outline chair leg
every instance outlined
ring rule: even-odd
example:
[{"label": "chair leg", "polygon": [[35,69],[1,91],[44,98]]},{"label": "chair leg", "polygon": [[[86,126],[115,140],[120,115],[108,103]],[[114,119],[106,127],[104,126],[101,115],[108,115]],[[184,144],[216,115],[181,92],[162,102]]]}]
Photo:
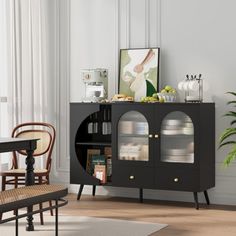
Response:
[{"label": "chair leg", "polygon": [[[50,213],[52,217],[53,215],[53,209],[50,209]],[[49,201],[49,206],[52,207],[52,201]]]},{"label": "chair leg", "polygon": [[[49,176],[46,176],[47,184],[50,184]],[[50,209],[50,213],[52,217],[54,214],[53,213],[53,209]],[[49,206],[52,207],[52,201],[49,201]]]},{"label": "chair leg", "polygon": [[[44,225],[43,213],[41,211],[40,213],[40,221],[41,225]],[[43,203],[40,203],[39,205],[39,209],[42,210],[43,208]]]},{"label": "chair leg", "polygon": [[2,191],[5,191],[6,181],[6,176],[2,176]]},{"label": "chair leg", "polygon": [[[43,212],[40,212],[40,222],[42,226],[44,223],[43,216]],[[39,185],[43,184],[42,183],[42,177],[40,176],[39,175],[38,180]],[[39,205],[40,211],[43,207],[43,204],[42,206],[43,203],[40,203]]]},{"label": "chair leg", "polygon": [[[6,176],[2,176],[2,191],[5,191],[6,180]],[[0,213],[0,220],[2,220],[2,217],[3,213]]]},{"label": "chair leg", "polygon": [[14,180],[14,188],[17,188],[18,186],[18,177],[16,176]]},{"label": "chair leg", "polygon": [[[18,186],[18,178],[19,177],[15,176],[14,181],[14,188],[16,189]],[[18,214],[17,213],[15,209],[14,211],[14,215]]]}]

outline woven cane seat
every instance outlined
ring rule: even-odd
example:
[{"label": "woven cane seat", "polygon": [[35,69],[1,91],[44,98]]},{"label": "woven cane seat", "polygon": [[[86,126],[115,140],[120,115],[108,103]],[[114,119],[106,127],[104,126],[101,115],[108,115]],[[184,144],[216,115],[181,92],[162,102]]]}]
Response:
[{"label": "woven cane seat", "polygon": [[19,187],[21,188],[7,190],[0,192],[0,213],[20,208],[25,207],[43,202],[47,201],[61,198],[67,195],[68,189],[61,185],[31,185],[33,186]]}]

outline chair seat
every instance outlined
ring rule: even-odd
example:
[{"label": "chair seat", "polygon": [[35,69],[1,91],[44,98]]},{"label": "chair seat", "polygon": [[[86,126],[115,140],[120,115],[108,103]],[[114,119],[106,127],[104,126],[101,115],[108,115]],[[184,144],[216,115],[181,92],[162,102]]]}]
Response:
[{"label": "chair seat", "polygon": [[[2,173],[9,174],[25,174],[26,172],[27,171],[23,168],[18,168],[20,169],[13,169],[5,171]],[[44,173],[46,174],[48,172],[47,169],[34,169],[34,173],[37,175],[38,174],[44,174]]]}]

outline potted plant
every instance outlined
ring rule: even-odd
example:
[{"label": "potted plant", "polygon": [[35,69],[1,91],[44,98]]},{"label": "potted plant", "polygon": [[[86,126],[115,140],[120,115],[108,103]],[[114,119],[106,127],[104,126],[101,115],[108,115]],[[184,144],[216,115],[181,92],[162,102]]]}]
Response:
[{"label": "potted plant", "polygon": [[[221,136],[220,137],[219,148],[226,146],[230,146],[230,150],[227,154],[226,159],[225,157],[224,162],[225,166],[229,166],[232,161],[236,159],[236,137],[235,139],[236,131],[236,125],[235,127],[236,121],[236,111],[229,110],[231,111],[227,112],[224,116],[232,118],[232,120],[230,123],[230,127],[225,129]],[[232,100],[232,101],[227,102],[227,105],[234,104],[234,107],[236,107],[236,100]],[[228,92],[228,94],[235,96],[236,96],[236,93],[234,92]]]}]

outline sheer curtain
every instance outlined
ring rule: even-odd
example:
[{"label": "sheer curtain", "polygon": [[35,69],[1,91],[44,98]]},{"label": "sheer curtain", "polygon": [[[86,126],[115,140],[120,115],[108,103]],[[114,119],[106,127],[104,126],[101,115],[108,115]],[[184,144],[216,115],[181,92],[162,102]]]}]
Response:
[{"label": "sheer curtain", "polygon": [[[55,126],[57,118],[56,102],[58,65],[57,52],[57,18],[58,4],[57,0],[0,0],[5,3],[1,6],[5,8],[6,30],[6,49],[7,59],[6,57],[7,70],[8,90],[8,113],[9,131],[18,124],[23,122],[38,121],[48,122]],[[36,161],[36,166],[44,164],[42,160]]]},{"label": "sheer curtain", "polygon": [[[8,93],[7,88],[8,84],[7,75],[7,62],[6,64],[7,58],[7,54],[6,50],[7,46],[6,47],[7,42],[6,35],[7,30],[6,19],[6,10],[5,12],[6,6],[6,1],[4,1],[0,0],[0,137],[8,136],[9,132],[7,114],[8,113],[7,106],[7,97]],[[6,154],[0,153],[0,171],[4,165],[1,165],[8,162],[8,155]]]},{"label": "sheer curtain", "polygon": [[53,30],[55,23],[56,1],[50,0],[7,0],[7,10],[8,40],[8,50],[9,92],[9,98],[10,126],[12,127],[20,123],[30,121],[43,121],[53,123],[55,122],[55,98],[56,66],[55,30]]}]

